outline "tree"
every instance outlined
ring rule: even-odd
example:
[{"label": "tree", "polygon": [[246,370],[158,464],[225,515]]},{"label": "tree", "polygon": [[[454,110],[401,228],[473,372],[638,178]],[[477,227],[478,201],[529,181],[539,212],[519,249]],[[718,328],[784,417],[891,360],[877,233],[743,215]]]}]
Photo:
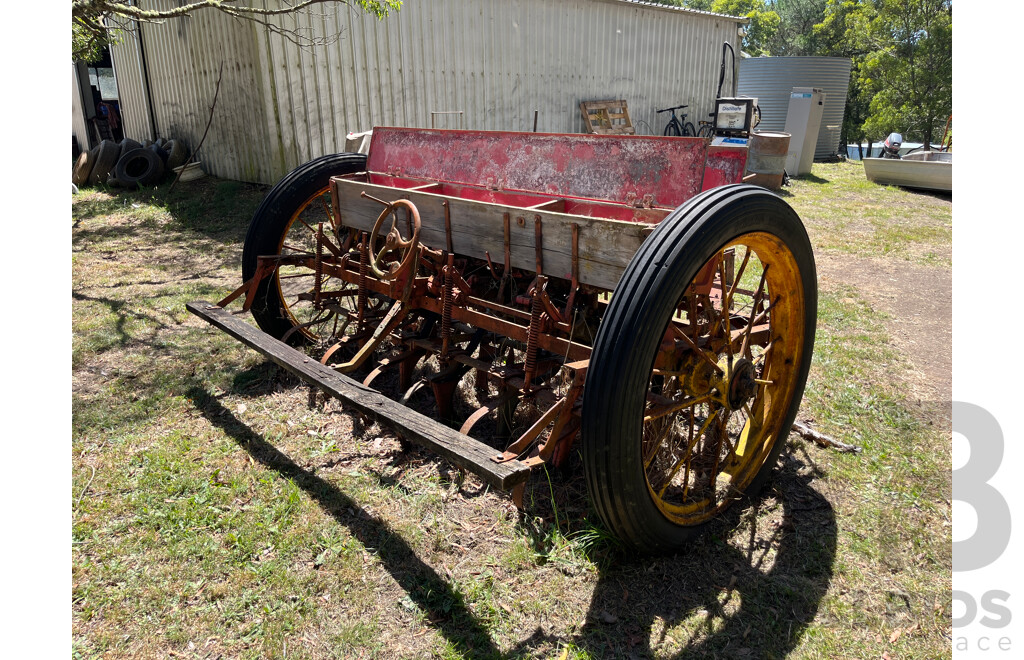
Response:
[{"label": "tree", "polygon": [[766,0],[655,0],[661,4],[669,5],[739,17],[746,17],[749,21],[742,45],[743,50],[749,54],[756,56],[768,54],[769,44],[779,26],[780,16],[770,8]]},{"label": "tree", "polygon": [[819,48],[814,26],[822,20],[829,0],[773,0],[768,6],[780,16],[780,24],[768,44],[771,56],[802,56],[817,55]]},{"label": "tree", "polygon": [[306,38],[292,30],[286,29],[272,22],[274,17],[316,5],[331,3],[352,4],[380,18],[400,9],[402,0],[281,0],[281,6],[274,8],[255,7],[245,0],[185,0],[180,2],[179,6],[168,9],[142,9],[137,1],[133,3],[129,0],[72,0],[72,59],[91,61],[96,59],[103,47],[116,42],[116,31],[129,28],[130,21],[158,23],[170,19],[188,16],[199,10],[208,9],[219,11],[235,18],[257,22],[263,25],[269,30],[300,43]]},{"label": "tree", "polygon": [[952,19],[951,0],[829,0],[824,20],[813,28],[824,54],[853,57],[854,72],[847,112],[847,122],[859,122],[859,126],[846,134],[848,138],[870,137],[877,140],[894,131],[917,138],[926,144],[931,144],[935,134],[951,112],[952,86]]},{"label": "tree", "polygon": [[871,49],[859,68],[859,75],[865,87],[875,92],[870,100],[870,115],[864,125],[866,133],[879,135],[898,130],[916,136],[927,145],[931,144],[935,133],[951,112],[952,86],[952,12],[950,0],[876,0],[872,3],[875,13],[867,24],[866,36]]},{"label": "tree", "polygon": [[745,16],[749,21],[742,44],[743,50],[753,56],[761,56],[769,54],[769,46],[780,24],[780,15],[770,8],[764,0],[714,0],[711,11],[732,16]]}]

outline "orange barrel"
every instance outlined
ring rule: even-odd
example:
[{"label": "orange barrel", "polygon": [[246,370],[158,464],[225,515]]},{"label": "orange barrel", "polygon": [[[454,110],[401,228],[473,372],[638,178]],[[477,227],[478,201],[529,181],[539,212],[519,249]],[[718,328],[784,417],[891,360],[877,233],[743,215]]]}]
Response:
[{"label": "orange barrel", "polygon": [[744,177],[744,181],[767,188],[776,190],[781,188],[791,134],[783,132],[756,132],[750,135],[748,143],[748,153],[746,171],[754,176]]}]

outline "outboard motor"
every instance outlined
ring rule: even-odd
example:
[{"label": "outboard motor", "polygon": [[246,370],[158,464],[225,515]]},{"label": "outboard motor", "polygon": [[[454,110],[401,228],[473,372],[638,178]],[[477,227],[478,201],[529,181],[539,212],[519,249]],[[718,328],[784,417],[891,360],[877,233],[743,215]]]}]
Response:
[{"label": "outboard motor", "polygon": [[894,132],[889,134],[883,143],[882,148],[882,158],[900,159],[899,150],[902,144],[902,135]]}]

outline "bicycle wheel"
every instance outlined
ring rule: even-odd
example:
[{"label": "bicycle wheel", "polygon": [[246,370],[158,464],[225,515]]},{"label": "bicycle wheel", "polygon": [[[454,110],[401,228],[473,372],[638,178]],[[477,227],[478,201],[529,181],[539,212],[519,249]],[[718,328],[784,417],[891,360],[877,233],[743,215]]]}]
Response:
[{"label": "bicycle wheel", "polygon": [[709,138],[713,137],[714,133],[712,126],[708,123],[702,123],[700,127],[697,132],[697,137],[704,138]]},{"label": "bicycle wheel", "polygon": [[681,131],[680,126],[676,118],[672,118],[666,126],[663,135],[666,136],[681,136]]},{"label": "bicycle wheel", "polygon": [[696,132],[694,126],[691,122],[685,122],[683,130],[683,136],[692,137],[696,136]]}]

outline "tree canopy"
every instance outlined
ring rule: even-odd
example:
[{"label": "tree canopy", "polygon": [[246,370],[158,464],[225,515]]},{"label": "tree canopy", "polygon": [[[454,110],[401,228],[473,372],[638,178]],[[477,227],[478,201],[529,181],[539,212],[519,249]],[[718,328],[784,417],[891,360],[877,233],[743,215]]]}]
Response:
[{"label": "tree canopy", "polygon": [[852,58],[853,65],[842,134],[844,140],[881,140],[890,132],[900,132],[907,138],[931,144],[952,111],[952,0],[658,0],[663,3],[736,16],[746,16],[751,20],[742,47],[748,55],[797,56],[835,56]]},{"label": "tree canopy", "polygon": [[179,0],[178,6],[166,9],[144,9],[128,0],[72,0],[72,60],[96,61],[103,48],[116,40],[115,31],[128,27],[131,21],[156,23],[187,16],[198,10],[215,10],[239,19],[254,21],[262,24],[270,30],[294,39],[301,37],[292,31],[282,28],[272,21],[275,17],[315,5],[334,3],[356,6],[380,18],[401,8],[402,0],[281,0],[280,6],[267,8],[254,6],[249,0]]}]

